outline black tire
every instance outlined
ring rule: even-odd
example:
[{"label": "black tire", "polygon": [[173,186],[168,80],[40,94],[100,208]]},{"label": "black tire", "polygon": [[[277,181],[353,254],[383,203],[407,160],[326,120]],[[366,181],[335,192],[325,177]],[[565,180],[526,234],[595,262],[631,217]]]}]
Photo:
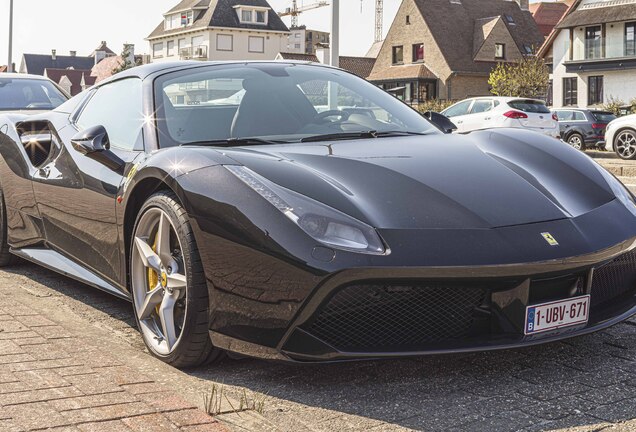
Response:
[{"label": "black tire", "polygon": [[614,140],[613,147],[616,153],[621,159],[628,160],[632,160],[636,159],[636,131],[632,129],[624,129],[617,132]]},{"label": "black tire", "polygon": [[[209,298],[207,285],[201,260],[192,230],[188,215],[173,192],[169,191],[160,191],[149,198],[142,207],[137,217],[133,234],[133,240],[137,231],[139,222],[143,214],[152,208],[159,208],[169,217],[180,243],[184,266],[187,270],[187,274],[185,318],[179,341],[170,353],[166,355],[162,355],[156,352],[148,342],[143,331],[142,336],[149,351],[152,355],[173,366],[180,368],[194,367],[213,362],[223,357],[223,351],[218,349],[213,346],[209,336]],[[138,314],[133,302],[133,309],[138,326],[141,330]],[[131,270],[134,246],[131,240]],[[134,296],[135,291],[132,286],[133,281],[131,277],[131,292]]]},{"label": "black tire", "polygon": [[8,236],[7,231],[7,216],[6,209],[3,192],[0,187],[0,267],[4,267],[14,265],[19,261],[18,257],[17,257],[10,252],[10,248],[7,241]]},{"label": "black tire", "polygon": [[576,132],[569,135],[568,138],[567,142],[574,148],[581,151],[585,151],[586,147],[584,139],[582,135]]}]

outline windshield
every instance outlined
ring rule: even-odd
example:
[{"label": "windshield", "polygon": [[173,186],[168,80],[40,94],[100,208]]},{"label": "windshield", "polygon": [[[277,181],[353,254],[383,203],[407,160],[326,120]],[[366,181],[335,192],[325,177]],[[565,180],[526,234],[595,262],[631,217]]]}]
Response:
[{"label": "windshield", "polygon": [[344,72],[325,67],[279,63],[254,63],[237,65],[219,65],[193,69],[167,74],[157,79],[155,85],[160,146],[165,147],[193,143],[217,142],[224,140],[245,143],[236,139],[258,138],[266,142],[299,142],[324,135],[345,137],[349,139],[384,136],[388,133],[439,133],[437,129],[417,112],[365,80]]},{"label": "windshield", "polygon": [[614,114],[610,112],[606,112],[592,111],[591,113],[593,117],[594,117],[596,121],[604,123],[608,123],[617,118]]},{"label": "windshield", "polygon": [[43,79],[13,78],[4,78],[0,76],[0,111],[37,110],[50,110],[56,108],[68,99],[55,85],[48,81]]}]

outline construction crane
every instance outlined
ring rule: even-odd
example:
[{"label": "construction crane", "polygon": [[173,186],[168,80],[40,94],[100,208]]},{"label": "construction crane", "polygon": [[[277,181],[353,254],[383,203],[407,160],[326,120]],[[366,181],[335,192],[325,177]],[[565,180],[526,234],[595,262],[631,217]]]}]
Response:
[{"label": "construction crane", "polygon": [[[383,39],[383,0],[375,0],[375,33],[374,42],[381,42]],[[361,4],[361,14],[364,0],[360,0]]]},{"label": "construction crane", "polygon": [[375,42],[381,42],[383,39],[383,0],[375,0]]},{"label": "construction crane", "polygon": [[278,15],[281,17],[287,16],[291,16],[291,27],[293,28],[298,27],[298,16],[302,13],[311,10],[328,6],[330,4],[326,1],[319,1],[315,3],[304,6],[298,7],[297,0],[292,0],[292,6],[288,8],[283,12],[279,12]]}]

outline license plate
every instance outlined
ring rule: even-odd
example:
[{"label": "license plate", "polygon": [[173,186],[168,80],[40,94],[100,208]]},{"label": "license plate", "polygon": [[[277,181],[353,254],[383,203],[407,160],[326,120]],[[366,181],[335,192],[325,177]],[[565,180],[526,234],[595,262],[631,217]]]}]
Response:
[{"label": "license plate", "polygon": [[529,306],[526,308],[525,333],[526,335],[587,323],[589,312],[590,295],[579,297]]}]

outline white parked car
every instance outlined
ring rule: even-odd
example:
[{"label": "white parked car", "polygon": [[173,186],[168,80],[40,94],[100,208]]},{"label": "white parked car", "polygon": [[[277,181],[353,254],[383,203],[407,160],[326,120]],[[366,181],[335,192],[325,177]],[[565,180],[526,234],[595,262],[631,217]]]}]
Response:
[{"label": "white parked car", "polygon": [[507,97],[496,97],[480,97],[463,100],[449,107],[441,113],[450,119],[458,127],[457,132],[469,132],[475,130],[491,128],[520,128],[533,130],[555,138],[560,138],[558,119],[547,107],[543,101],[534,99]]},{"label": "white parked car", "polygon": [[625,159],[636,159],[636,113],[618,118],[612,121],[607,125],[605,135],[606,149],[609,151],[615,151],[620,158]]}]

